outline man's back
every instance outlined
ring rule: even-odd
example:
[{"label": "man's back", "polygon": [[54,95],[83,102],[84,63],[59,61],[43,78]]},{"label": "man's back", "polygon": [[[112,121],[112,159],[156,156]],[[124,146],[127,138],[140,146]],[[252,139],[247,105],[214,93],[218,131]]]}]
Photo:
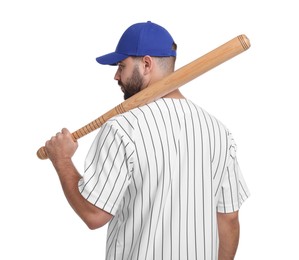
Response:
[{"label": "man's back", "polygon": [[248,197],[248,190],[239,169],[235,155],[235,144],[228,130],[216,119],[187,99],[160,99],[150,104],[136,109],[113,118],[103,126],[96,139],[87,158],[85,177],[80,186],[82,194],[91,202],[115,216],[109,224],[107,239],[107,259],[217,259],[218,247],[217,212],[229,213],[238,210],[242,203]]}]

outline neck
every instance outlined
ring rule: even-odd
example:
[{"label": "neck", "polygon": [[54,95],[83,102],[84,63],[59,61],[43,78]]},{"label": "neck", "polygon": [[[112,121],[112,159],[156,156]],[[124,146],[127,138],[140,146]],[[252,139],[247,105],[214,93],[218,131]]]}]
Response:
[{"label": "neck", "polygon": [[175,90],[164,96],[162,97],[164,98],[168,98],[181,99],[185,99],[185,98],[182,94],[177,88],[176,90]]}]

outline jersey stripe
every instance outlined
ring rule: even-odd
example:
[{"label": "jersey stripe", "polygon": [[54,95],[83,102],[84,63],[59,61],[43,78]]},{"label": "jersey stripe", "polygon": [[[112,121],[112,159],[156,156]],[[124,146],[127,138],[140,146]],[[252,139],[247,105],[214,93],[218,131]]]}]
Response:
[{"label": "jersey stripe", "polygon": [[250,194],[237,162],[236,151],[236,145],[230,132],[221,122],[191,101],[183,99],[160,99],[149,104],[119,115],[111,119],[102,126],[94,141],[86,158],[84,175],[79,183],[79,189],[82,195],[93,204],[115,215],[109,224],[106,249],[106,259],[139,259],[174,260],[182,259],[215,260],[218,256],[217,211],[226,213],[238,210]]}]

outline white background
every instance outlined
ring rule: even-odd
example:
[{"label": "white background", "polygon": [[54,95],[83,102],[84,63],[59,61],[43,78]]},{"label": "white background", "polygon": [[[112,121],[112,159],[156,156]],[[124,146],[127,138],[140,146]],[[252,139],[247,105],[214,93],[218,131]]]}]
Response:
[{"label": "white background", "polygon": [[[241,236],[236,260],[299,259],[298,246],[298,152],[299,148],[298,131],[298,72],[299,44],[298,29],[299,19],[296,1],[257,0],[249,1],[236,0],[218,1],[171,1],[167,0],[137,1],[103,1],[53,0],[49,1],[33,0],[0,1],[0,79],[1,93],[0,97],[1,129],[0,155],[1,169],[0,259],[32,259],[104,259],[106,228],[90,231],[71,209],[64,196],[56,174],[49,161],[36,158],[36,150],[64,126],[73,132],[123,101],[122,94],[113,78],[115,71],[114,67],[100,65],[94,60],[98,56],[113,51],[123,31],[133,23],[150,20],[167,28],[178,44],[177,69],[240,34],[246,34],[252,43],[250,49],[182,87],[183,94],[197,103],[223,121],[232,132],[238,145],[238,159],[251,192],[251,196],[240,210]],[[85,156],[95,132],[79,140],[80,145],[74,159],[78,169],[82,171]]]}]

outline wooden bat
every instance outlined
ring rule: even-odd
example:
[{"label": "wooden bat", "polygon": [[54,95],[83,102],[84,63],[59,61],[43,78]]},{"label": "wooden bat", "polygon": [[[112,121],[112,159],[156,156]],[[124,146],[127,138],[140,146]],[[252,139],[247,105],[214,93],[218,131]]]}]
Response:
[{"label": "wooden bat", "polygon": [[[197,77],[217,66],[243,52],[250,47],[250,40],[243,34],[236,37],[188,64],[175,71],[168,76],[157,82],[152,84],[138,93],[121,103],[98,118],[83,127],[72,133],[73,140],[76,140],[99,128],[108,120],[112,117],[130,110],[137,107],[145,105],[158,99],[164,96]],[[41,147],[37,152],[38,159],[48,159],[45,147]]]}]

